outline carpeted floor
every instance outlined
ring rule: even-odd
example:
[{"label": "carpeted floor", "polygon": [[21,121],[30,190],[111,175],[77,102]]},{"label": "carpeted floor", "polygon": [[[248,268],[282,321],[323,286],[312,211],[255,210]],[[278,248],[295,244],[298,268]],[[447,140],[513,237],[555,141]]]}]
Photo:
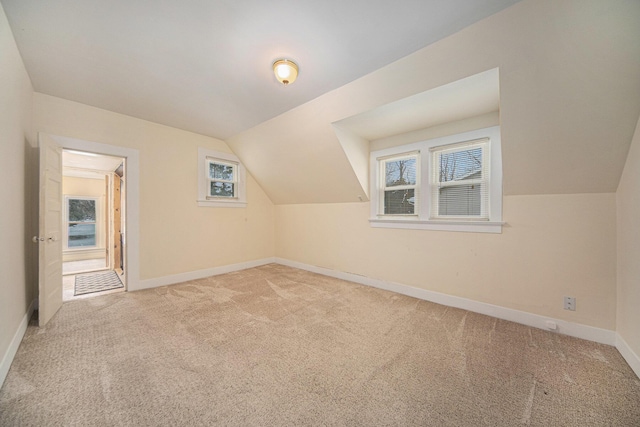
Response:
[{"label": "carpeted floor", "polygon": [[44,329],[30,325],[0,394],[0,425],[133,425],[142,426],[189,425],[266,426],[346,425],[379,426],[389,425],[416,426],[640,426],[640,382],[615,348],[447,307],[279,265],[271,265],[167,287],[68,302]]},{"label": "carpeted floor", "polygon": [[74,296],[81,295],[115,289],[123,288],[124,286],[116,272],[112,270],[102,272],[79,275],[75,275]]}]

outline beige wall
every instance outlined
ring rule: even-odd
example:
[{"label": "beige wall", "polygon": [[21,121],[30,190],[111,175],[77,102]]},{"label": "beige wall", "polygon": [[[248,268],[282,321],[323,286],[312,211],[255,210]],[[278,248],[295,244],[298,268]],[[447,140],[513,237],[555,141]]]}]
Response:
[{"label": "beige wall", "polygon": [[[504,218],[508,224],[501,235],[370,228],[368,223],[369,203],[283,205],[275,207],[252,177],[248,175],[248,207],[244,209],[197,208],[197,146],[227,152],[231,149],[222,141],[41,94],[34,93],[0,5],[0,156],[4,161],[3,178],[12,184],[0,187],[3,206],[0,221],[0,355],[4,355],[15,332],[37,292],[33,245],[27,243],[37,219],[37,188],[32,144],[36,131],[136,149],[140,151],[140,276],[147,279],[275,256],[305,263],[390,281],[610,330],[615,328],[636,353],[640,353],[638,267],[640,234],[636,220],[639,216],[640,133],[637,129],[618,193],[510,196],[504,198]],[[480,30],[497,22],[519,31],[519,24],[538,3],[524,1],[520,6],[482,23]],[[519,134],[538,136],[535,130],[541,128],[534,114],[519,114],[517,128],[528,132],[512,132],[504,138],[514,152]],[[465,31],[425,50],[425,54],[445,58],[450,46],[462,45],[475,35],[478,28]],[[445,68],[428,83],[431,87],[495,65],[495,60],[491,59],[453,75]],[[515,70],[503,84],[503,91],[526,91],[522,99],[534,98],[539,84],[518,89]],[[526,151],[510,165],[511,170],[536,167]],[[562,311],[562,296],[576,296],[578,311]],[[322,155],[324,148],[309,143],[304,150],[304,159]],[[507,122],[523,104],[513,102],[505,107]],[[358,87],[371,87],[365,82],[352,85],[354,91],[329,94],[334,98],[358,92]],[[521,57],[520,45],[512,51],[500,50],[499,55]],[[504,35],[490,33],[489,42],[504,43]],[[384,90],[385,84],[376,80],[377,74],[364,79]],[[522,79],[534,78],[540,70],[528,68]],[[570,17],[570,2],[564,2],[561,16]],[[535,26],[522,36],[528,40],[535,38]],[[397,66],[422,59],[422,54],[400,62]],[[517,11],[521,21],[506,19]],[[529,173],[521,173],[521,180],[531,180]],[[547,1],[544,8],[553,9],[555,3]],[[552,108],[547,115],[560,118]],[[299,131],[310,133],[307,126]]]},{"label": "beige wall", "polygon": [[0,200],[2,204],[0,215],[0,357],[4,357],[17,330],[36,294],[34,285],[37,275],[33,261],[36,246],[28,240],[33,230],[33,219],[32,212],[37,206],[30,194],[33,183],[27,172],[33,169],[34,163],[30,141],[34,141],[31,125],[32,103],[32,88],[8,24],[4,11],[0,4],[0,159],[2,159],[2,175],[3,183],[0,187]]},{"label": "beige wall", "polygon": [[274,206],[251,176],[247,177],[248,208],[210,208],[197,206],[197,148],[201,147],[230,153],[229,147],[223,141],[41,94],[34,93],[34,128],[40,132],[130,148],[139,150],[140,166],[140,280],[148,279],[222,266],[274,256]]},{"label": "beige wall", "polygon": [[640,121],[639,119],[617,193],[617,253],[618,257],[617,272],[618,276],[617,313],[617,332],[624,339],[636,356],[640,358],[640,197]]},{"label": "beige wall", "polygon": [[[368,223],[369,203],[290,205],[276,206],[276,256],[312,265],[389,281],[559,319],[610,330],[615,330],[616,286],[615,193],[596,194],[531,196],[508,196],[504,198],[504,218],[507,223],[502,234],[490,234],[371,228]],[[563,310],[563,296],[577,297],[577,310],[573,312]]]},{"label": "beige wall", "polygon": [[67,176],[64,176],[62,189],[63,191],[63,195],[97,197],[104,197],[106,192],[106,176],[104,176],[100,179],[87,178]]}]

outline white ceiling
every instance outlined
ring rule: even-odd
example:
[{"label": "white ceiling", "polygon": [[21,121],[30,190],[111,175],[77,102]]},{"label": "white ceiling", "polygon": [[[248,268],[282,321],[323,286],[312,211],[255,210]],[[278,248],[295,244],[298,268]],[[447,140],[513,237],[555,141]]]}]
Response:
[{"label": "white ceiling", "polygon": [[113,172],[125,161],[121,158],[104,155],[82,152],[71,150],[63,150],[62,156],[63,170],[64,176],[72,176],[90,178],[97,178],[104,179],[104,174],[108,172]]},{"label": "white ceiling", "polygon": [[[282,0],[192,0],[177,2],[142,0],[66,0],[48,1],[26,0],[1,0],[35,91],[222,139],[230,137],[372,72],[513,4],[519,0],[340,0],[304,1]],[[272,62],[281,56],[293,59],[300,65],[300,74],[296,83],[286,88],[277,83],[271,69]]]},{"label": "white ceiling", "polygon": [[[448,89],[479,80],[489,70],[499,69],[499,81],[478,87],[479,91],[469,91],[490,95],[484,99],[495,102],[496,85],[499,89],[499,116],[492,113],[442,125],[449,132],[456,128],[496,119],[501,129],[504,195],[607,193],[616,191],[640,112],[640,0],[579,1],[569,0],[524,0],[508,8],[367,75],[226,140],[275,204],[356,202],[366,196],[369,138],[378,138],[386,133],[409,132],[396,137],[396,141],[415,142],[433,133],[441,120],[456,120],[481,97],[449,97]],[[410,131],[414,126],[426,126],[423,130]],[[419,109],[424,115],[412,116]],[[447,93],[447,98],[433,95]]]},{"label": "white ceiling", "polygon": [[500,98],[498,69],[496,68],[444,85],[423,92],[379,107],[333,123],[341,128],[370,141],[432,127],[498,111]]},{"label": "white ceiling", "polygon": [[[225,140],[275,204],[355,202],[366,198],[369,139],[406,131],[401,140],[427,134],[441,123],[470,115],[464,126],[493,117],[501,126],[504,195],[600,193],[615,193],[640,111],[640,0],[460,0],[240,1],[191,0],[182,2],[113,0],[1,0],[36,91]],[[281,55],[296,60],[300,66],[300,78],[288,88],[277,84],[269,65]],[[469,91],[477,105],[464,104],[449,90],[498,69],[499,81]],[[499,87],[499,114],[482,114],[496,106],[496,83]]]}]

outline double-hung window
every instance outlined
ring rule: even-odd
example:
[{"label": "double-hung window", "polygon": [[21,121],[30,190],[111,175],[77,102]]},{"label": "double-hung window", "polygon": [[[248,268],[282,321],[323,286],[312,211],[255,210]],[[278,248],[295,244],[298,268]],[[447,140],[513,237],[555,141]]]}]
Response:
[{"label": "double-hung window", "polygon": [[396,156],[392,156],[380,159],[379,163],[380,167],[380,211],[387,215],[416,215],[418,206],[419,194],[419,153],[415,152]]},{"label": "double-hung window", "polygon": [[371,152],[371,225],[375,227],[431,229],[436,230],[501,233],[502,221],[502,173],[500,135],[499,126],[483,129]]},{"label": "double-hung window", "polygon": [[237,192],[238,188],[237,181],[237,174],[238,164],[235,162],[227,162],[213,158],[207,157],[207,166],[208,174],[207,197],[208,199],[225,198],[237,198]]},{"label": "double-hung window", "polygon": [[489,142],[489,138],[484,138],[455,144],[434,147],[430,149],[431,164],[431,206],[430,219],[468,219],[489,220],[489,185],[490,181]]},{"label": "double-hung window", "polygon": [[203,148],[198,148],[198,206],[223,207],[246,207],[246,172],[244,167],[237,157],[230,153],[219,152]]}]

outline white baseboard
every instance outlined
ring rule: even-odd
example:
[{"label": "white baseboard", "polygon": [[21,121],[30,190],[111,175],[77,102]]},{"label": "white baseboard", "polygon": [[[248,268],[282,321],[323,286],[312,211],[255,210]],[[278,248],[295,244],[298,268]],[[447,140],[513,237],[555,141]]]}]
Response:
[{"label": "white baseboard", "polygon": [[17,351],[26,331],[30,319],[37,306],[37,299],[34,299],[31,303],[12,339],[8,348],[4,355],[0,364],[0,388],[5,380]]},{"label": "white baseboard", "polygon": [[[375,279],[360,275],[338,271],[306,264],[277,257],[274,262],[284,265],[309,271],[320,274],[390,291],[444,305],[462,309],[542,329],[613,346],[616,345],[616,333],[613,331],[534,314],[518,310],[503,307],[455,296],[413,287],[407,285]],[[547,322],[554,322],[557,328],[553,330],[547,327]]]},{"label": "white baseboard", "polygon": [[[459,297],[412,287],[407,285],[369,278],[365,276],[328,269],[285,259],[273,257],[224,266],[150,279],[140,281],[135,290],[145,289],[169,285],[232,272],[260,266],[272,263],[276,263],[394,292],[444,305],[458,308],[546,330],[548,321],[556,322],[557,327],[556,332],[575,337],[615,346],[636,374],[640,378],[640,357],[634,352],[620,335],[613,331],[551,318]],[[0,364],[0,387],[2,386],[27,328],[29,320],[37,306],[37,299],[34,299],[19,326]]]},{"label": "white baseboard", "polygon": [[139,281],[135,287],[129,287],[128,290],[131,291],[146,289],[175,284],[217,275],[233,272],[269,264],[275,262],[275,258],[265,258],[261,259],[228,265],[193,271],[189,272],[149,279]]},{"label": "white baseboard", "polygon": [[616,343],[615,345],[618,350],[638,377],[640,379],[640,356],[634,352],[628,344],[620,335],[621,334],[616,333]]}]

